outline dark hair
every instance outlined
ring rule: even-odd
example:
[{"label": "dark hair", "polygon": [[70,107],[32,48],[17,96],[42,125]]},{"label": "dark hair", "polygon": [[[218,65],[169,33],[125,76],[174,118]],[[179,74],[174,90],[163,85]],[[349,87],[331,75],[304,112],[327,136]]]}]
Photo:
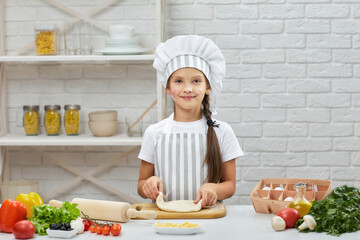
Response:
[{"label": "dark hair", "polygon": [[[220,181],[222,177],[222,158],[219,144],[214,128],[214,124],[208,124],[207,139],[207,148],[205,156],[204,163],[208,165],[208,171],[206,181],[210,183],[216,183]],[[210,108],[209,99],[209,95],[205,95],[202,104],[203,107],[202,112],[205,116],[208,122],[212,122],[211,116],[212,114],[209,108]]]}]

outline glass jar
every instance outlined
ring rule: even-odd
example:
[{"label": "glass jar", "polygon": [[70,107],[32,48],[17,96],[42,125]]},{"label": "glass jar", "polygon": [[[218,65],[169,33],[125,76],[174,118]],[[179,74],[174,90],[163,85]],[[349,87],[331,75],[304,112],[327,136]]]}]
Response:
[{"label": "glass jar", "polygon": [[310,210],[312,206],[312,202],[308,201],[305,197],[305,193],[308,188],[309,190],[309,186],[308,183],[304,184],[300,182],[301,183],[297,183],[294,187],[295,190],[296,188],[296,196],[294,200],[294,201],[289,204],[289,208],[293,208],[297,210],[298,210],[299,214],[300,214],[301,218],[307,214]]},{"label": "glass jar", "polygon": [[79,133],[80,119],[80,115],[79,110],[81,109],[80,106],[81,105],[65,105],[64,107],[65,111],[64,120],[64,125],[65,131],[67,135],[78,135]]},{"label": "glass jar", "polygon": [[60,131],[61,116],[60,114],[61,106],[59,105],[47,105],[44,107],[45,113],[44,122],[46,133],[50,136],[59,135]]},{"label": "glass jar", "polygon": [[39,117],[39,106],[37,105],[27,105],[23,106],[23,124],[25,132],[27,136],[34,136],[39,134],[39,122],[40,124]]},{"label": "glass jar", "polygon": [[55,24],[43,23],[37,23],[35,26],[35,44],[36,54],[39,55],[56,55],[58,50],[57,47],[57,28]]}]

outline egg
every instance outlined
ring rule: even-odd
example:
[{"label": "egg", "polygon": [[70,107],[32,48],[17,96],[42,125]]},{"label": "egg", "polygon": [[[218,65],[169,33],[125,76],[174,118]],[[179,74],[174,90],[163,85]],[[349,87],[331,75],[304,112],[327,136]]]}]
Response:
[{"label": "egg", "polygon": [[270,190],[270,188],[268,187],[263,187],[262,191],[263,190]]},{"label": "egg", "polygon": [[283,188],[281,187],[277,187],[273,190],[283,190]]},{"label": "egg", "polygon": [[287,197],[287,199],[286,197],[284,201],[293,201],[295,199],[291,197]]}]

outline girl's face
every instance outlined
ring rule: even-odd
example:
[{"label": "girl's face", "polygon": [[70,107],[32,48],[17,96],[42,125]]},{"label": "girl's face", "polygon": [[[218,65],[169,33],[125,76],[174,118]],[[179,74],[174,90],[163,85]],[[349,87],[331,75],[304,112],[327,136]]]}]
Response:
[{"label": "girl's face", "polygon": [[172,96],[175,104],[175,109],[180,108],[184,110],[201,111],[201,105],[205,94],[209,95],[211,90],[206,78],[203,73],[199,70],[195,68],[181,68],[174,72],[170,77],[167,84],[166,91],[167,94]]}]

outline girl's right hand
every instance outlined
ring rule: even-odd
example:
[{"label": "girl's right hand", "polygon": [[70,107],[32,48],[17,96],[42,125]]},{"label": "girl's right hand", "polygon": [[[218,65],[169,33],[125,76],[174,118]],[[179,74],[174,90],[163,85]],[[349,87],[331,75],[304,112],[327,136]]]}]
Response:
[{"label": "girl's right hand", "polygon": [[160,178],[156,177],[157,176],[153,176],[149,178],[148,178],[142,187],[143,192],[147,198],[149,198],[155,201],[160,192],[163,192],[163,184]]}]

